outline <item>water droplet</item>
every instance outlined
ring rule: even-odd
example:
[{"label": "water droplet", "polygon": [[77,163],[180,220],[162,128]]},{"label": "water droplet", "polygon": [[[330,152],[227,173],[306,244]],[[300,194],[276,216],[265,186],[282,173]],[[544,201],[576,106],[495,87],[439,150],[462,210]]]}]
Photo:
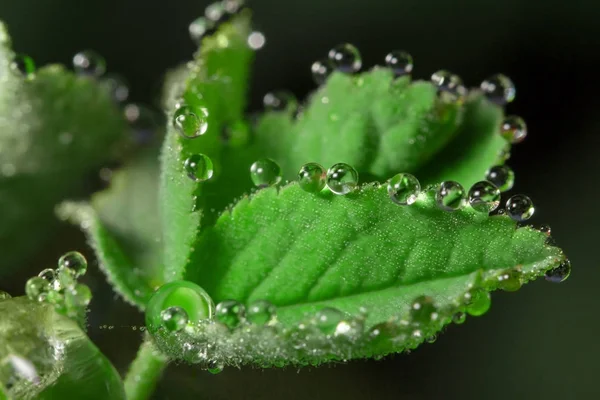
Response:
[{"label": "water droplet", "polygon": [[317,312],[315,316],[314,322],[316,327],[323,333],[327,335],[332,335],[336,333],[337,328],[341,321],[345,319],[345,314],[339,310],[334,308],[326,307]]},{"label": "water droplet", "polygon": [[251,165],[250,172],[251,178],[255,186],[260,188],[264,188],[278,184],[281,180],[282,176],[281,167],[273,160],[266,157],[255,162]]},{"label": "water droplet", "polygon": [[551,229],[550,225],[546,224],[544,224],[539,227],[539,231],[549,236],[551,235]]},{"label": "water droplet", "polygon": [[339,163],[332,166],[327,172],[326,185],[333,193],[340,195],[345,195],[355,190],[358,184],[358,172],[350,165],[343,163]]},{"label": "water droplet", "polygon": [[463,312],[458,312],[454,314],[452,320],[455,324],[463,324],[466,320],[466,314]]},{"label": "water droplet", "polygon": [[361,68],[362,64],[361,56],[359,50],[354,45],[347,43],[343,43],[331,49],[328,54],[328,58],[333,64],[334,68],[341,72],[350,74],[358,72]]},{"label": "water droplet", "polygon": [[508,269],[501,272],[496,275],[497,280],[499,289],[509,292],[513,292],[519,290],[522,285],[522,280],[521,282],[522,275],[521,271],[513,268],[514,269]]},{"label": "water droplet", "polygon": [[25,289],[26,294],[30,300],[39,301],[51,290],[50,285],[48,281],[40,277],[36,276],[36,277],[31,278],[26,282]]},{"label": "water droplet", "polygon": [[123,77],[115,74],[111,74],[104,77],[102,81],[102,85],[107,91],[112,99],[117,103],[123,103],[128,99],[129,95],[129,88],[128,84]]},{"label": "water droplet", "polygon": [[215,312],[215,318],[220,322],[232,329],[236,328],[245,318],[245,309],[244,305],[234,300],[226,300],[217,304]]},{"label": "water droplet", "polygon": [[215,360],[212,360],[208,362],[207,367],[208,372],[212,374],[218,374],[222,372],[224,367],[222,363],[220,363]]},{"label": "water droplet", "polygon": [[248,308],[247,313],[247,320],[251,323],[257,325],[265,325],[272,321],[276,318],[276,307],[268,301],[262,300],[253,302]]},{"label": "water droplet", "polygon": [[247,43],[250,48],[254,50],[259,50],[263,48],[266,43],[266,38],[264,34],[260,32],[256,31],[252,31],[249,35],[247,39]]},{"label": "water droplet", "polygon": [[395,75],[396,76],[400,76],[412,73],[413,67],[413,59],[411,55],[407,52],[399,50],[390,52],[386,57],[385,60],[387,67],[391,68]]},{"label": "water droplet", "polygon": [[146,143],[150,141],[154,138],[159,126],[158,119],[156,113],[144,106],[136,104],[127,104],[124,108],[124,116],[133,131],[135,140],[141,143]]},{"label": "water droplet", "polygon": [[91,50],[86,50],[76,54],[73,58],[73,66],[76,73],[80,75],[90,76],[94,77],[98,77],[104,74],[106,70],[106,64],[104,58],[97,53]]},{"label": "water droplet", "polygon": [[245,1],[241,0],[224,0],[222,1],[223,9],[229,14],[234,15],[240,12],[244,9],[245,3]]},{"label": "water droplet", "polygon": [[513,188],[515,178],[515,174],[511,168],[505,165],[499,165],[491,168],[487,171],[486,176],[486,180],[493,183],[501,192],[505,192]]},{"label": "water droplet", "polygon": [[215,23],[203,17],[200,17],[190,23],[189,28],[189,33],[192,40],[198,44],[199,44],[205,36],[213,33],[215,29]]},{"label": "water droplet", "polygon": [[521,117],[515,116],[507,116],[504,120],[501,125],[501,134],[509,143],[516,144],[522,142],[526,138],[527,134],[527,127],[525,121]]},{"label": "water droplet", "polygon": [[387,186],[387,190],[390,197],[396,204],[403,205],[411,205],[416,201],[421,189],[420,183],[413,175],[406,173],[400,173],[391,178],[388,182]]},{"label": "water droplet", "polygon": [[15,57],[11,64],[11,68],[16,72],[20,74],[25,77],[29,77],[35,74],[36,67],[34,62],[32,58],[24,54],[20,54],[15,56]]},{"label": "water droplet", "polygon": [[436,203],[438,207],[446,211],[454,211],[462,209],[466,204],[466,192],[462,186],[458,182],[452,181],[446,181],[441,183],[436,193]]},{"label": "water droplet", "polygon": [[535,209],[532,200],[527,196],[522,194],[518,194],[509,198],[506,204],[506,209],[509,216],[514,220],[520,222],[528,220],[534,213]]},{"label": "water droplet", "polygon": [[274,91],[266,94],[263,98],[263,104],[266,110],[273,111],[288,111],[293,112],[297,107],[297,101],[293,94],[287,91]]},{"label": "water droplet", "polygon": [[172,332],[176,332],[182,330],[187,325],[188,321],[188,317],[187,313],[183,308],[176,306],[172,306],[167,308],[161,312],[161,317],[163,325],[168,331]]},{"label": "water droplet", "polygon": [[210,179],[213,175],[213,164],[210,158],[203,154],[196,154],[187,158],[184,164],[184,168],[187,173],[189,178],[197,182],[201,182]]},{"label": "water droplet", "polygon": [[212,318],[215,309],[213,301],[204,289],[192,282],[182,280],[166,283],[154,292],[148,303],[146,310],[146,324],[150,332],[154,334],[158,331],[163,322],[161,315],[163,311],[170,307],[178,307],[183,309],[186,313],[190,323],[197,324],[199,321]]},{"label": "water droplet", "polygon": [[487,181],[481,181],[474,184],[469,191],[469,203],[473,209],[480,212],[484,212],[488,213],[495,210],[499,206],[501,194],[499,189],[493,184]]},{"label": "water droplet", "polygon": [[205,17],[212,22],[217,23],[224,21],[228,17],[223,6],[222,2],[216,2],[209,5],[205,8]]},{"label": "water droplet", "polygon": [[197,109],[199,111],[195,112],[190,107],[182,103],[173,115],[173,125],[183,137],[192,139],[203,135],[208,130],[208,110],[202,107]]},{"label": "water droplet", "polygon": [[431,81],[437,88],[443,100],[454,101],[460,101],[465,96],[467,91],[463,84],[462,79],[457,75],[445,70],[441,70],[432,74]]},{"label": "water droplet", "polygon": [[412,321],[417,324],[426,324],[435,321],[439,318],[439,315],[433,299],[429,296],[420,296],[413,301],[410,308],[410,312]]},{"label": "water droplet", "polygon": [[50,283],[51,283],[55,280],[56,276],[56,271],[50,268],[48,268],[43,270],[37,275]]},{"label": "water droplet", "polygon": [[556,283],[560,283],[564,281],[569,278],[571,271],[571,263],[569,259],[565,259],[559,266],[545,273],[545,279],[550,282]]},{"label": "water droplet", "polygon": [[87,285],[79,283],[76,286],[65,292],[65,302],[67,306],[72,309],[75,308],[87,307],[91,301],[92,297],[92,294],[90,289]]},{"label": "water droplet", "polygon": [[303,165],[299,172],[298,177],[298,182],[300,187],[304,190],[311,193],[317,193],[321,191],[325,186],[326,182],[326,175],[327,173],[324,167],[317,163],[308,163]]},{"label": "water droplet", "polygon": [[386,353],[393,349],[395,345],[402,341],[402,336],[405,332],[397,322],[393,321],[387,321],[376,325],[371,328],[368,335],[369,345],[374,351],[379,352]]},{"label": "water droplet", "polygon": [[480,316],[486,313],[489,309],[491,305],[491,298],[489,293],[483,289],[472,289],[465,295],[466,305],[467,305],[466,310],[469,315],[476,316]]},{"label": "water droplet", "polygon": [[84,256],[80,252],[72,251],[65,254],[60,258],[58,262],[59,270],[65,270],[69,272],[76,278],[83,276],[87,270],[87,261]]},{"label": "water droplet", "polygon": [[431,344],[436,342],[437,338],[437,335],[433,334],[433,335],[428,336],[426,339],[427,342]]},{"label": "water droplet", "polygon": [[516,95],[516,89],[511,79],[502,74],[496,74],[483,81],[480,86],[481,89],[489,100],[500,105],[504,105],[513,101]]},{"label": "water droplet", "polygon": [[319,86],[325,83],[325,82],[329,76],[333,71],[335,67],[332,62],[328,59],[323,59],[314,62],[311,67],[311,71],[314,82]]},{"label": "water droplet", "polygon": [[4,300],[8,300],[9,299],[13,297],[8,293],[4,291],[0,290],[0,301]]}]

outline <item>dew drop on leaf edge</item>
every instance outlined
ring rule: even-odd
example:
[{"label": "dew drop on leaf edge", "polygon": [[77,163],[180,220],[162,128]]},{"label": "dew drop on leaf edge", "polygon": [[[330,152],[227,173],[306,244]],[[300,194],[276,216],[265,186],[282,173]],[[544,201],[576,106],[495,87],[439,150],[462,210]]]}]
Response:
[{"label": "dew drop on leaf edge", "polygon": [[413,58],[408,52],[400,50],[396,50],[391,52],[386,55],[385,60],[386,66],[390,68],[394,73],[396,77],[405,75],[411,73],[413,69]]},{"label": "dew drop on leaf edge", "polygon": [[513,101],[516,96],[516,91],[515,86],[511,79],[502,74],[495,74],[482,82],[480,86],[481,89],[489,100],[499,105],[504,105]]},{"label": "dew drop on leaf edge", "polygon": [[87,266],[88,266],[86,258],[80,253],[76,251],[72,251],[67,253],[60,257],[58,264],[59,270],[64,270],[68,271],[76,278],[83,276],[87,271]]},{"label": "dew drop on leaf edge", "polygon": [[563,282],[568,279],[571,273],[571,263],[569,259],[565,259],[560,265],[546,272],[545,277],[546,280],[553,283],[559,283]]},{"label": "dew drop on leaf edge", "polygon": [[465,295],[466,305],[466,310],[469,315],[476,316],[480,316],[484,314],[488,311],[491,306],[491,298],[490,293],[483,289],[472,289]]},{"label": "dew drop on leaf edge", "polygon": [[500,272],[496,277],[499,289],[509,292],[513,292],[519,290],[522,285],[522,274],[520,270],[513,268]]},{"label": "dew drop on leaf edge", "polygon": [[73,58],[73,66],[76,73],[80,75],[95,77],[100,77],[105,73],[106,69],[106,63],[104,59],[101,55],[96,52],[92,50],[87,50],[77,53]]},{"label": "dew drop on leaf edge", "polygon": [[410,312],[411,318],[413,323],[426,325],[427,324],[438,319],[439,315],[438,316],[437,308],[432,298],[428,296],[418,296],[412,303],[410,307]]},{"label": "dew drop on leaf edge", "polygon": [[527,134],[527,126],[524,120],[520,117],[512,115],[514,116],[508,116],[502,121],[500,131],[501,135],[505,138],[505,140],[512,144],[516,144],[522,142],[526,138]]},{"label": "dew drop on leaf edge", "polygon": [[498,165],[489,169],[486,173],[486,180],[493,183],[502,192],[508,191],[513,187],[515,179],[515,175],[513,171],[509,166],[505,165]]},{"label": "dew drop on leaf edge", "polygon": [[326,185],[334,194],[341,195],[345,195],[350,193],[355,190],[358,184],[358,178],[359,180],[358,172],[351,166],[345,163],[337,163],[328,169],[327,174]]},{"label": "dew drop on leaf edge", "polygon": [[522,222],[527,220],[531,218],[534,214],[535,210],[532,200],[528,196],[521,194],[516,194],[509,198],[506,203],[506,211],[510,218],[518,222]]},{"label": "dew drop on leaf edge", "polygon": [[457,75],[445,70],[440,70],[432,74],[431,81],[438,90],[441,95],[441,98],[453,102],[461,100],[466,94],[466,88],[464,87],[462,79]]},{"label": "dew drop on leaf edge", "polygon": [[399,205],[410,205],[415,202],[421,190],[420,184],[417,178],[410,174],[406,173],[399,173],[393,177],[388,181],[387,188],[388,193],[392,201]]},{"label": "dew drop on leaf edge", "polygon": [[266,325],[275,318],[276,314],[276,307],[268,301],[264,300],[259,300],[249,304],[246,315],[248,322],[257,325]]},{"label": "dew drop on leaf edge", "polygon": [[190,106],[183,104],[177,108],[173,116],[173,125],[182,137],[191,139],[196,138],[206,133],[208,126],[208,113],[207,108],[199,107],[195,113]]},{"label": "dew drop on leaf edge", "polygon": [[337,70],[344,73],[350,74],[358,72],[362,66],[362,60],[361,55],[357,47],[348,43],[344,43],[334,47],[329,51],[328,56],[334,67]]},{"label": "dew drop on leaf edge", "polygon": [[226,300],[217,304],[215,310],[215,319],[222,323],[231,329],[236,328],[245,318],[245,306],[237,301],[233,300]]},{"label": "dew drop on leaf edge", "polygon": [[323,333],[327,335],[331,335],[335,333],[336,330],[339,323],[345,318],[345,314],[339,310],[331,307],[327,307],[322,309],[315,314],[314,321],[316,327]]},{"label": "dew drop on leaf edge", "polygon": [[49,282],[43,278],[37,276],[31,278],[26,282],[25,287],[25,292],[27,296],[30,300],[37,301],[41,300],[41,296],[47,294],[51,289]]},{"label": "dew drop on leaf edge", "polygon": [[57,275],[55,270],[50,268],[48,268],[43,270],[37,275],[50,283],[51,283],[56,279]]},{"label": "dew drop on leaf edge", "polygon": [[454,181],[446,181],[441,183],[436,192],[436,203],[439,208],[446,211],[454,211],[462,209],[466,204],[466,192],[462,185]]},{"label": "dew drop on leaf edge", "polygon": [[262,158],[253,163],[250,168],[250,174],[252,182],[259,188],[264,188],[278,184],[282,178],[282,172],[280,167],[274,160],[267,158]]},{"label": "dew drop on leaf edge", "polygon": [[212,160],[207,156],[203,154],[194,154],[187,158],[184,163],[184,169],[190,179],[197,182],[201,182],[209,180],[213,175],[214,172]]},{"label": "dew drop on leaf edge", "polygon": [[325,83],[325,82],[329,76],[334,71],[335,67],[332,62],[328,59],[322,59],[314,62],[311,66],[311,72],[314,82],[319,86]]},{"label": "dew drop on leaf edge", "polygon": [[192,40],[198,44],[200,43],[204,36],[213,32],[216,26],[214,22],[209,20],[204,17],[199,17],[190,23],[189,28],[189,33]]},{"label": "dew drop on leaf edge", "polygon": [[283,90],[279,90],[277,91],[269,92],[263,96],[263,104],[266,110],[275,111],[288,111],[293,112],[297,107],[297,101],[295,97],[291,92]]},{"label": "dew drop on leaf edge", "polygon": [[479,212],[484,212],[488,213],[495,210],[499,206],[501,194],[499,189],[492,183],[488,181],[479,181],[470,188],[468,196],[470,206],[475,210]]},{"label": "dew drop on leaf edge", "polygon": [[326,184],[326,180],[327,172],[324,167],[317,163],[307,163],[302,166],[298,174],[298,183],[301,189],[307,192],[312,193],[318,193],[324,188]]}]

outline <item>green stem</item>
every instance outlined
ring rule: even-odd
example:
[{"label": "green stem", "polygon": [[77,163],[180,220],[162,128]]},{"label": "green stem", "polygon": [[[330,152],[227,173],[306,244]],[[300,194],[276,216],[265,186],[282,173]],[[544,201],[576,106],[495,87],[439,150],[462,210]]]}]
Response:
[{"label": "green stem", "polygon": [[153,392],[158,382],[167,363],[167,358],[157,350],[149,338],[146,338],[142,344],[135,359],[132,363],[126,375],[124,383],[127,400],[147,400]]}]

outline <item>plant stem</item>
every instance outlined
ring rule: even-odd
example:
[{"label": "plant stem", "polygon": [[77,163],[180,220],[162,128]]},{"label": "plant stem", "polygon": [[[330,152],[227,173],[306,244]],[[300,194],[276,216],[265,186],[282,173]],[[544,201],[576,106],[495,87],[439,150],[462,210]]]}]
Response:
[{"label": "plant stem", "polygon": [[157,350],[151,341],[147,337],[141,345],[136,357],[130,366],[125,378],[124,383],[127,400],[147,400],[153,392],[158,382],[167,363],[167,358]]}]

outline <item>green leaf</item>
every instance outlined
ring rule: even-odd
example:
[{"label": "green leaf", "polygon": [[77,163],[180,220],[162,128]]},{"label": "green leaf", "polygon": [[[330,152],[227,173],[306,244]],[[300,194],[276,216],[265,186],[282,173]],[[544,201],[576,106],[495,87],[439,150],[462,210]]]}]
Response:
[{"label": "green leaf", "polygon": [[[559,265],[564,259],[561,249],[546,245],[547,235],[529,227],[517,228],[516,223],[505,216],[488,216],[469,207],[455,212],[444,211],[436,207],[433,188],[421,193],[416,203],[410,206],[399,206],[390,200],[385,187],[370,185],[362,187],[359,192],[344,197],[325,194],[313,195],[302,191],[297,184],[293,183],[281,189],[269,188],[241,200],[231,211],[222,215],[214,226],[204,230],[194,249],[197,265],[187,270],[185,278],[202,286],[216,302],[233,298],[250,308],[257,300],[266,300],[277,306],[278,327],[247,333],[245,327],[231,334],[207,330],[205,340],[215,340],[214,358],[225,364],[257,363],[264,365],[319,363],[329,360],[379,355],[414,347],[447,324],[455,313],[468,309],[464,295],[501,288],[512,291]],[[324,335],[314,337],[316,349],[309,342],[303,351],[293,350],[293,342],[284,338],[286,331],[308,323],[318,311],[326,307],[333,307],[343,312],[346,320],[361,325],[360,331],[349,346]],[[432,296],[439,318],[423,322],[408,314],[411,303],[421,295]],[[374,344],[369,330],[378,324],[387,322],[403,333],[403,337],[383,346]],[[250,341],[263,343],[260,348],[232,351],[233,342],[241,335]],[[178,346],[164,340],[167,351],[185,358]],[[191,339],[183,334],[186,344]]]},{"label": "green leaf", "polygon": [[446,180],[457,180],[467,187],[484,178],[487,169],[499,162],[498,153],[508,145],[499,134],[502,112],[499,107],[490,103],[478,92],[470,93],[465,103],[448,101],[438,95],[435,87],[429,82],[418,81],[411,83],[409,76],[395,79],[391,70],[384,68],[376,68],[355,77],[335,72],[321,88],[311,95],[305,108],[295,120],[293,110],[265,112],[256,128],[256,145],[264,156],[271,157],[279,163],[288,179],[295,179],[301,166],[308,162],[317,162],[327,167],[339,162],[348,163],[365,175],[367,181],[374,177],[382,181],[399,172],[410,172],[419,177],[423,183],[436,183]]},{"label": "green leaf", "polygon": [[75,392],[80,398],[91,399],[125,399],[123,384],[116,370],[79,328],[75,322],[55,312],[52,305],[34,302],[24,298],[16,298],[0,301],[0,376],[0,397],[3,393],[10,399],[46,399],[71,398]]},{"label": "green leaf", "polygon": [[103,163],[116,157],[126,138],[127,128],[119,111],[104,88],[96,80],[76,76],[59,65],[51,65],[38,70],[34,76],[25,77],[12,66],[15,56],[10,47],[10,41],[4,27],[0,23],[0,218],[2,222],[0,229],[0,249],[4,254],[0,262],[0,273],[32,252],[32,248],[47,236],[52,227],[54,206],[65,197],[80,195],[90,174]]}]

